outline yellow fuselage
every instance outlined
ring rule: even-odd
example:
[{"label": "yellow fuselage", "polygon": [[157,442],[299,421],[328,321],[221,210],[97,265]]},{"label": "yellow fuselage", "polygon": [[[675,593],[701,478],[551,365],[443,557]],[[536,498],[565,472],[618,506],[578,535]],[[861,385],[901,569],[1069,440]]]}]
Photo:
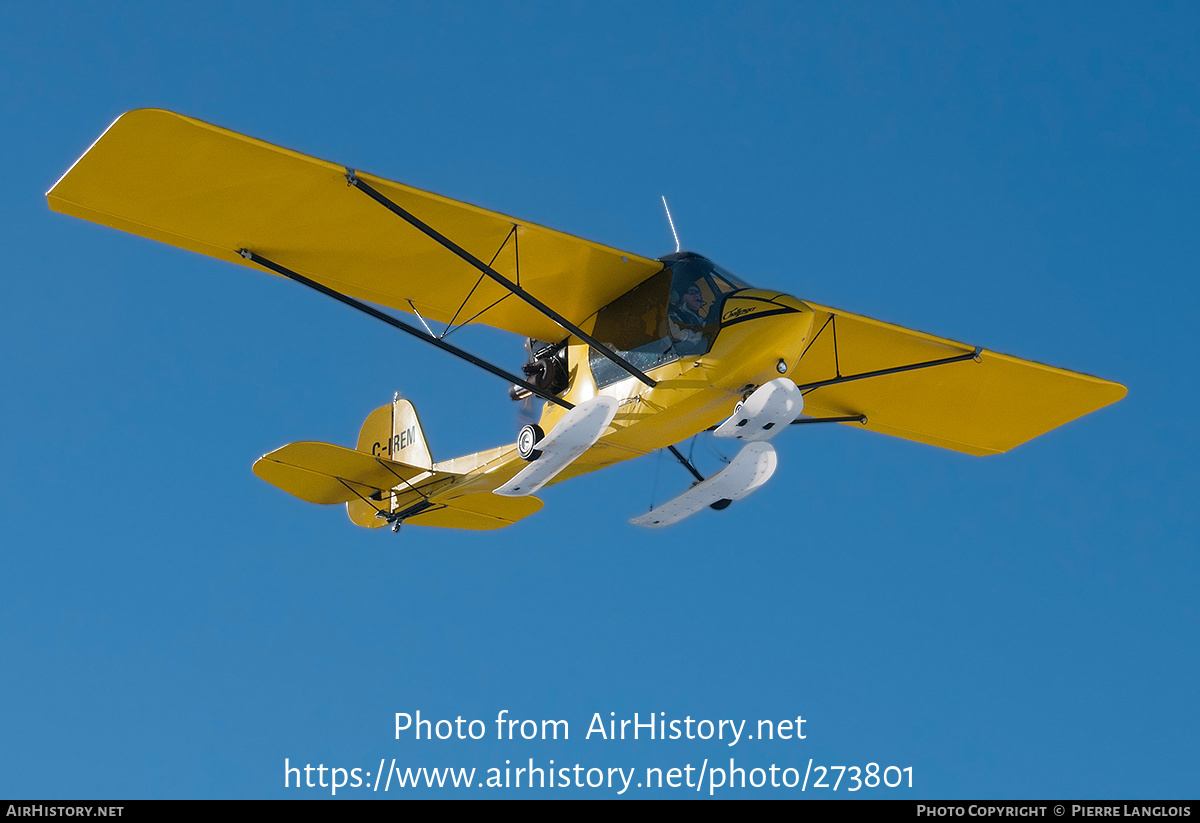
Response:
[{"label": "yellow fuselage", "polygon": [[[558,477],[558,481],[661,449],[705,430],[732,414],[734,405],[754,388],[795,368],[812,331],[813,313],[801,300],[776,292],[756,289],[739,291],[728,297],[722,306],[721,328],[710,350],[706,354],[682,357],[646,372],[658,384],[651,388],[632,376],[598,390],[590,372],[588,346],[573,340],[569,346],[570,387],[562,398],[575,405],[599,394],[616,398],[621,403],[610,432]],[[566,412],[562,407],[546,404],[540,424],[547,434]]]},{"label": "yellow fuselage", "polygon": [[[554,483],[668,447],[718,424],[732,413],[737,402],[763,383],[795,370],[812,336],[814,311],[799,299],[772,291],[745,289],[726,296],[721,307],[721,326],[708,352],[666,362],[645,372],[658,384],[651,388],[631,375],[598,389],[589,364],[589,346],[573,337],[568,342],[569,387],[560,397],[575,406],[597,395],[613,396],[620,404],[609,430],[588,451],[550,481]],[[486,509],[489,517],[518,519],[541,507],[537,499],[497,497],[491,494],[527,465],[512,444],[437,463],[433,471],[454,474],[422,486],[423,496],[401,484],[392,491],[391,510],[399,513],[415,505],[471,506],[475,512]],[[490,529],[487,520],[452,509],[435,509],[408,518],[415,524]],[[548,435],[567,412],[560,406],[546,403],[539,425]],[[370,507],[351,503],[350,516],[358,525],[379,526]],[[590,334],[594,319],[581,327]],[[424,476],[411,480],[421,486]]]}]

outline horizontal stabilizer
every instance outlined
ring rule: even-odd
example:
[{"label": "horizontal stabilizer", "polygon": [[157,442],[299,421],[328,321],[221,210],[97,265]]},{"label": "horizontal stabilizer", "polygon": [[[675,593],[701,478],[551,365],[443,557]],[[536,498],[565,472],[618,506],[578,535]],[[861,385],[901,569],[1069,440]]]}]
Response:
[{"label": "horizontal stabilizer", "polygon": [[617,409],[617,399],[605,396],[597,396],[571,409],[559,422],[552,432],[537,444],[537,449],[543,453],[504,485],[494,490],[494,494],[509,497],[526,496],[534,493],[587,451],[601,436],[611,423]]},{"label": "horizontal stabilizer", "polygon": [[425,469],[406,465],[362,452],[320,442],[301,442],[287,445],[264,456],[254,463],[253,470],[260,478],[306,501],[321,504],[343,503],[381,491],[385,491],[425,473]]},{"label": "horizontal stabilizer", "polygon": [[485,492],[466,495],[446,501],[439,501],[438,507],[406,519],[405,524],[472,530],[492,530],[502,528],[541,509],[543,504],[539,498],[528,496],[512,498],[505,498]]},{"label": "horizontal stabilizer", "polygon": [[765,483],[773,474],[778,463],[774,448],[767,442],[751,442],[746,445],[727,467],[712,477],[695,485],[681,495],[645,515],[631,520],[632,524],[651,527],[662,527],[671,525],[717,502],[741,499]]}]

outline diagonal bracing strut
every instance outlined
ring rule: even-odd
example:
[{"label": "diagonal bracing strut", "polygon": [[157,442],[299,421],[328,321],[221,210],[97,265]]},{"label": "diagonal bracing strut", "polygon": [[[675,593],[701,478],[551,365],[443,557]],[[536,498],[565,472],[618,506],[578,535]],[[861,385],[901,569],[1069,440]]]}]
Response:
[{"label": "diagonal bracing strut", "polygon": [[658,383],[614,352],[520,287],[500,274],[491,267],[422,221],[359,178],[353,169],[347,168],[346,178],[347,182],[474,267],[507,290],[589,345],[597,352],[649,387],[655,387]]},{"label": "diagonal bracing strut", "polygon": [[794,425],[799,424],[838,423],[856,422],[865,425],[868,421],[867,415],[860,414],[858,415],[853,415],[819,418],[815,418],[809,417],[796,419],[790,422]]},{"label": "diagonal bracing strut", "polygon": [[973,351],[941,359],[876,370],[852,375],[840,375],[831,379],[798,385],[799,390],[806,393],[822,387],[903,372],[917,370],[969,360],[979,361],[983,349],[977,346]]},{"label": "diagonal bracing strut", "polygon": [[297,273],[273,261],[246,249],[241,249],[238,253],[244,258],[276,273],[298,282],[376,318],[508,381],[521,386],[542,399],[568,409],[574,408],[572,404],[535,386],[530,383],[439,338],[362,302]]},{"label": "diagonal bracing strut", "polygon": [[[573,404],[534,386],[530,383],[439,338],[404,322],[369,305],[291,270],[273,261],[247,249],[241,249],[237,252],[241,257],[278,274],[315,290],[363,312],[506,380],[521,386],[540,398],[569,410],[575,408]],[[704,479],[687,458],[682,455],[674,446],[669,449],[685,468],[699,480]]]}]

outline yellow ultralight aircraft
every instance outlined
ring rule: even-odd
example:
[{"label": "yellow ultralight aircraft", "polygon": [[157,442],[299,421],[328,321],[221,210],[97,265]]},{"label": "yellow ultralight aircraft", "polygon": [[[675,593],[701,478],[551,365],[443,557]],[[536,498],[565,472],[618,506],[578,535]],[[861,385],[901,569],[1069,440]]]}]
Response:
[{"label": "yellow ultralight aircraft", "polygon": [[[119,117],[47,194],[52,209],[300,282],[510,381],[514,400],[535,396],[545,401],[539,424],[523,428],[516,444],[434,463],[411,402],[398,398],[368,415],[354,450],[319,442],[290,443],[255,462],[255,474],[307,502],[345,505],[352,522],[370,528],[403,523],[466,529],[493,529],[508,525],[542,508],[533,493],[545,485],[667,447],[698,481],[687,492],[632,523],[665,526],[709,506],[720,509],[766,482],[777,464],[769,439],[790,424],[842,423],[975,455],[998,454],[1125,396],[1120,384],[1012,357],[750,286],[697,254],[679,253],[648,259],[282,148],[171,112],[139,109]],[[446,332],[469,323],[481,323],[528,337],[529,361],[517,376],[447,343]],[[726,468],[706,480],[673,445],[702,431],[747,442]],[[421,327],[382,312],[367,302],[413,313]],[[435,334],[426,318],[445,325]]]}]

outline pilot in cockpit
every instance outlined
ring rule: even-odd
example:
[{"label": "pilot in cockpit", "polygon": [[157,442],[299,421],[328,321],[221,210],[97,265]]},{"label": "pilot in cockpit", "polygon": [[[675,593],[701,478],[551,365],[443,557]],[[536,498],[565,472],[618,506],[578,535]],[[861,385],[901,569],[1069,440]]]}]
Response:
[{"label": "pilot in cockpit", "polygon": [[668,313],[671,339],[676,343],[675,347],[681,354],[700,353],[707,349],[707,342],[702,331],[706,325],[703,315],[705,302],[698,284],[693,282],[678,299],[672,299]]}]

